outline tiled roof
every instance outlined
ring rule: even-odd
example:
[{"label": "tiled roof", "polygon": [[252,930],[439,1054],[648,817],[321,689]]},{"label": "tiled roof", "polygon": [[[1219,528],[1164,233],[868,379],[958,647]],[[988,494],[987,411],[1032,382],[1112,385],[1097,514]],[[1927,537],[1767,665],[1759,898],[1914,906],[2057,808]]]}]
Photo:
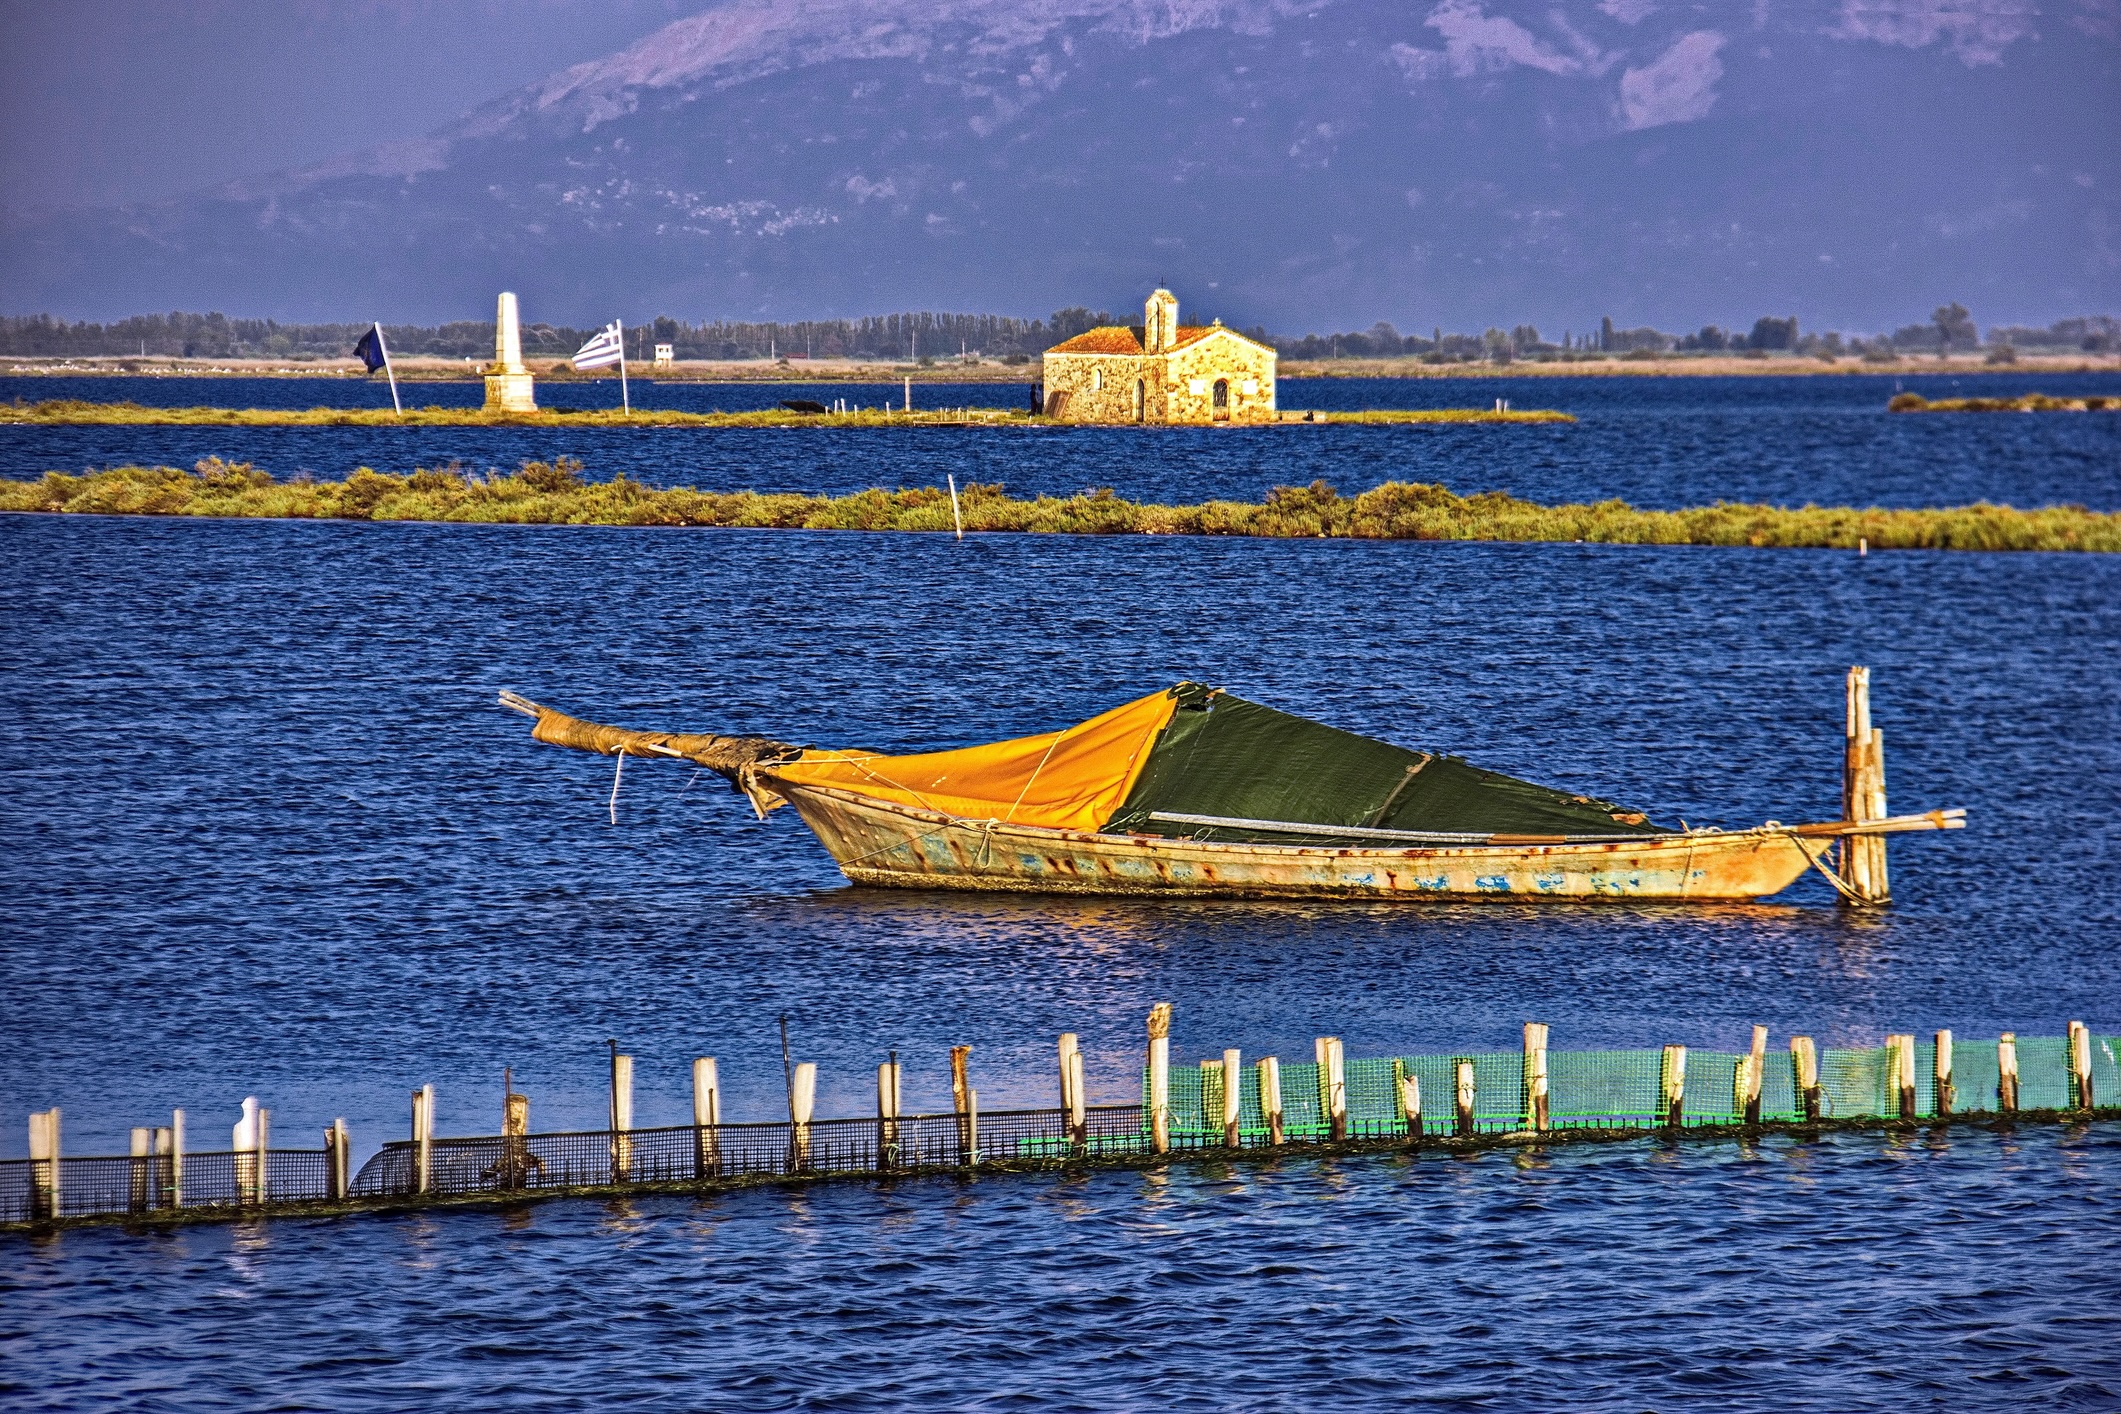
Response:
[{"label": "tiled roof", "polygon": [[[1085,332],[1049,349],[1048,354],[1112,354],[1139,355],[1144,352],[1142,326],[1105,326]],[[1167,352],[1183,348],[1216,331],[1220,326],[1180,326]]]}]

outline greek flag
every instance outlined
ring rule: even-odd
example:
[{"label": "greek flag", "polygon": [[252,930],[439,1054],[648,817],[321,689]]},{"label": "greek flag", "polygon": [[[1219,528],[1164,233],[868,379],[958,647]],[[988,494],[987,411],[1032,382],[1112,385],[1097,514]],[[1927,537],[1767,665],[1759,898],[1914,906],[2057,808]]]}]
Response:
[{"label": "greek flag", "polygon": [[573,367],[579,371],[611,366],[621,363],[623,356],[623,336],[619,322],[615,321],[587,341],[573,357]]}]

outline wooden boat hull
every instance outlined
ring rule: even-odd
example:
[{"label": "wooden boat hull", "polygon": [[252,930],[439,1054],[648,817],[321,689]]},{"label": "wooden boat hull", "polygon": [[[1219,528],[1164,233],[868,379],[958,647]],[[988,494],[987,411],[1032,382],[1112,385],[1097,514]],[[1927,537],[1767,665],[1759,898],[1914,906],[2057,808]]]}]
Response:
[{"label": "wooden boat hull", "polygon": [[1581,844],[1492,844],[1415,848],[1283,846],[1105,834],[973,820],[907,808],[838,789],[781,782],[762,771],[774,792],[792,805],[835,858],[847,878],[860,885],[997,891],[1252,897],[1479,898],[1738,900],[1769,896],[1789,886],[1828,848],[1829,840],[1797,838],[1780,827]]}]

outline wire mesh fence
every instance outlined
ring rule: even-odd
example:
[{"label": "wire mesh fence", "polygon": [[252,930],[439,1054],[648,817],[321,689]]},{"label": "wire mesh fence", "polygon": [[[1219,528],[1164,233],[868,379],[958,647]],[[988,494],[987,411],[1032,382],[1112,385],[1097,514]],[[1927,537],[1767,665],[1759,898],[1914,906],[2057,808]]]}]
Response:
[{"label": "wire mesh fence", "polygon": [[[0,1225],[189,1209],[230,1213],[352,1201],[408,1200],[836,1174],[884,1175],[1010,1164],[1123,1160],[1155,1151],[1146,1069],[1141,1103],[1085,1108],[1078,1126],[1064,1109],[653,1128],[391,1141],[342,1182],[330,1149],[277,1149],[0,1160]],[[1518,1132],[1534,1127],[1533,1072],[1527,1054],[1504,1052],[1349,1059],[1342,1068],[1341,1131],[1348,1140],[1414,1139],[1403,1105],[1402,1076],[1419,1083],[1421,1137]],[[1549,1129],[1644,1129],[1672,1123],[1670,1059],[1656,1050],[1546,1052]],[[1907,1070],[1891,1047],[1818,1052],[1818,1113],[1828,1119],[1898,1118]],[[1166,1133],[1171,1151],[1226,1148],[1223,1066],[1220,1057],[1169,1071]],[[1728,1126],[1745,1121],[1750,1056],[1697,1050],[1686,1059],[1677,1117],[1681,1127]],[[1281,1144],[1319,1144],[1335,1137],[1331,1067],[1294,1061],[1278,1067]],[[2084,1109],[2065,1038],[2017,1039],[2018,1110]],[[1951,1054],[1949,1109],[1960,1114],[2001,1109],[1999,1049],[1994,1042],[1960,1042]],[[1762,1122],[1802,1121],[1807,1112],[1792,1055],[1765,1054],[1758,1084]],[[1277,1142],[1256,1062],[1237,1070],[1236,1145],[1253,1149]],[[2121,1102],[2121,1036],[2091,1036],[2087,1082],[2094,1103]],[[1913,1045],[1914,1113],[1921,1118],[1944,1113],[1934,1043]],[[1471,1096],[1458,1090],[1461,1066],[1471,1071]]]}]

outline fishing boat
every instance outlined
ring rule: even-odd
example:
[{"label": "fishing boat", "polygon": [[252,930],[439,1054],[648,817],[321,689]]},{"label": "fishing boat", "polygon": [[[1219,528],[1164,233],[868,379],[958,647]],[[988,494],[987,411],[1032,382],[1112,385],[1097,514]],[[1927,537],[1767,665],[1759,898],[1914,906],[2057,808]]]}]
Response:
[{"label": "fishing boat", "polygon": [[1794,826],[1771,820],[1750,829],[1668,828],[1616,803],[1487,771],[1457,756],[1414,750],[1323,725],[1198,683],[1183,682],[1054,732],[944,751],[902,754],[796,745],[761,736],[633,730],[581,720],[508,691],[500,702],[535,719],[534,740],[620,758],[685,760],[725,777],[760,814],[791,805],[855,885],[997,891],[1264,897],[1744,900],[1775,894],[1815,870],[1854,904],[1886,901],[1885,835],[1964,827],[1963,809],[1888,817],[1884,807],[1882,736],[1869,725],[1867,669],[1851,670],[1843,819]]}]

